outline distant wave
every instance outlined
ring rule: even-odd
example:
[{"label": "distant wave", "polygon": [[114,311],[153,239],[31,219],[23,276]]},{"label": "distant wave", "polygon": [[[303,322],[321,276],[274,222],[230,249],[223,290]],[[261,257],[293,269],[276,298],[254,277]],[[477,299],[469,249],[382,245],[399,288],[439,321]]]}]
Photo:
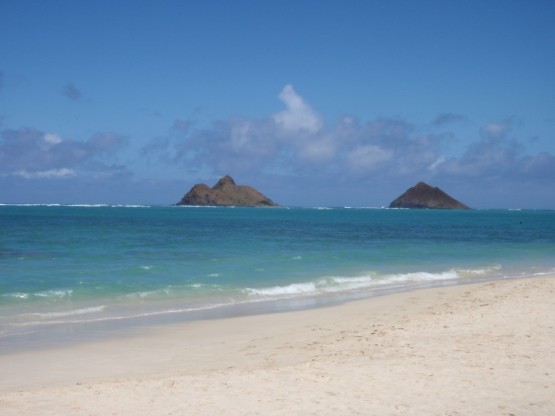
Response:
[{"label": "distant wave", "polygon": [[74,291],[70,289],[57,289],[55,290],[51,290],[32,293],[20,292],[13,292],[0,295],[5,298],[11,298],[15,299],[26,300],[40,298],[55,300],[72,297]]},{"label": "distant wave", "polygon": [[105,207],[114,208],[151,208],[153,205],[133,204],[71,204],[49,203],[0,203],[0,206],[26,207],[62,207],[95,208],[107,208]]},{"label": "distant wave", "polygon": [[345,206],[344,209],[366,210],[377,210],[388,209],[387,207],[383,206],[353,206]]},{"label": "distant wave", "polygon": [[156,300],[179,299],[188,295],[193,296],[203,292],[216,293],[223,291],[223,287],[213,284],[193,283],[195,284],[177,285],[169,285],[153,290],[139,291],[126,294],[121,296],[120,299],[140,299],[145,300],[149,299]]},{"label": "distant wave", "polygon": [[61,204],[56,204],[36,203],[16,203],[10,204],[2,203],[0,206],[9,206],[32,207],[43,207],[52,206],[56,207],[57,206],[64,206]]},{"label": "distant wave", "polygon": [[119,208],[150,208],[153,206],[149,205],[133,204],[129,204],[125,205],[110,205],[110,207]]},{"label": "distant wave", "polygon": [[34,293],[35,298],[36,297],[51,298],[60,298],[71,297],[73,294],[73,290],[69,289],[59,289],[57,290],[51,290],[40,292]]},{"label": "distant wave", "polygon": [[13,293],[8,293],[0,295],[3,297],[9,298],[24,299],[28,299],[29,297],[29,293],[19,292],[11,292]]},{"label": "distant wave", "polygon": [[226,207],[217,206],[211,205],[178,205],[174,206],[180,209],[201,208],[228,208]]}]

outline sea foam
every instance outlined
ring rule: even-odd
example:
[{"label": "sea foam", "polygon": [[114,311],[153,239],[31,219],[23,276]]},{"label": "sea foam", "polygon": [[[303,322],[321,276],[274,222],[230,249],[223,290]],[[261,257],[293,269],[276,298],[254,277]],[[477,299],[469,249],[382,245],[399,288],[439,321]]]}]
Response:
[{"label": "sea foam", "polygon": [[98,306],[71,310],[59,311],[42,313],[38,312],[30,314],[31,315],[39,318],[46,319],[66,317],[80,315],[91,314],[101,312],[107,308],[103,305]]},{"label": "sea foam", "polygon": [[295,297],[347,292],[391,286],[391,287],[408,286],[415,284],[433,282],[446,281],[460,279],[461,277],[457,270],[453,269],[436,273],[422,271],[418,272],[393,274],[385,274],[381,275],[374,272],[358,276],[328,276],[317,279],[313,281],[294,283],[288,285],[257,288],[246,288],[243,292],[248,295],[254,297],[260,297],[270,299],[281,299]]},{"label": "sea foam", "polygon": [[312,282],[308,282],[306,283],[296,283],[285,286],[277,286],[257,289],[253,288],[247,288],[243,291],[250,295],[269,296],[271,297],[287,295],[292,295],[307,294],[316,293],[316,284]]}]

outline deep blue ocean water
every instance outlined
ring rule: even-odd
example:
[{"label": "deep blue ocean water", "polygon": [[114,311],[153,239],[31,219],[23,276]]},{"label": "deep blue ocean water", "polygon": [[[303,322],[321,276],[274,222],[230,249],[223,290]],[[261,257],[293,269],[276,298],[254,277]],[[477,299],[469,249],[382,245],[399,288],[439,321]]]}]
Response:
[{"label": "deep blue ocean water", "polygon": [[221,208],[138,206],[43,206],[0,205],[0,351],[27,346],[107,334],[142,325],[310,307],[418,287],[547,274],[555,272],[555,211],[481,210],[464,211],[322,208]]}]

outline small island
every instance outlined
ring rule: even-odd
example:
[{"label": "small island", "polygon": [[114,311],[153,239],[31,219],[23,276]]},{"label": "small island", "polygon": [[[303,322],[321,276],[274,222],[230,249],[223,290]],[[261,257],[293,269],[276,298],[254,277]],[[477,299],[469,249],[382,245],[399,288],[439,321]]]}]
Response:
[{"label": "small island", "polygon": [[227,175],[222,177],[212,188],[205,184],[197,184],[193,186],[189,192],[185,194],[181,200],[177,205],[194,206],[231,206],[254,207],[272,207],[279,206],[270,199],[252,187],[243,185],[237,185],[231,176]]},{"label": "small island", "polygon": [[409,189],[390,204],[388,208],[432,209],[460,209],[467,210],[471,208],[453,198],[437,187],[433,187],[423,182],[419,182],[417,185]]}]

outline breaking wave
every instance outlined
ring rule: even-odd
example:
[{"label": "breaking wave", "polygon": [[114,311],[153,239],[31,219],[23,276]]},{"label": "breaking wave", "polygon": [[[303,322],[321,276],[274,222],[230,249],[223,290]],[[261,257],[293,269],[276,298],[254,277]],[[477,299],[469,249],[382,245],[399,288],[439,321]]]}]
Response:
[{"label": "breaking wave", "polygon": [[380,274],[372,272],[362,276],[329,276],[306,282],[294,283],[288,285],[257,288],[245,288],[242,292],[252,297],[258,297],[268,299],[282,299],[301,296],[328,294],[357,291],[369,290],[377,288],[397,288],[401,289],[406,286],[428,283],[462,280],[484,275],[500,269],[500,265],[489,268],[481,269],[463,269],[459,270],[453,269],[435,273],[421,271],[421,272],[390,274]]}]

